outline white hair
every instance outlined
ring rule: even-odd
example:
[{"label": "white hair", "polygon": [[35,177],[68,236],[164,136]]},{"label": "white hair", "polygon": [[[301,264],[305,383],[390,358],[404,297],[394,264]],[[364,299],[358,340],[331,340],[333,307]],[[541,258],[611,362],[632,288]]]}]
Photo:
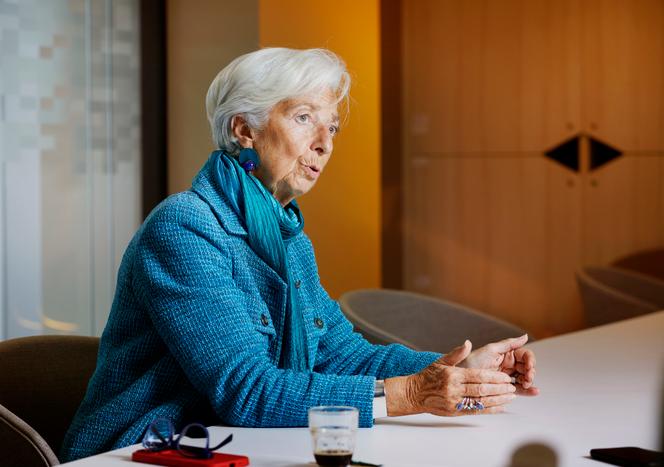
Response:
[{"label": "white hair", "polygon": [[208,90],[206,98],[207,117],[211,127],[213,141],[217,147],[234,156],[242,149],[232,131],[232,121],[235,116],[241,115],[251,129],[261,130],[266,123],[271,109],[283,100],[331,89],[336,94],[338,101],[347,100],[350,84],[350,77],[342,60],[334,53],[325,49],[314,49],[300,50],[284,48],[264,48],[236,58],[215,76]]}]

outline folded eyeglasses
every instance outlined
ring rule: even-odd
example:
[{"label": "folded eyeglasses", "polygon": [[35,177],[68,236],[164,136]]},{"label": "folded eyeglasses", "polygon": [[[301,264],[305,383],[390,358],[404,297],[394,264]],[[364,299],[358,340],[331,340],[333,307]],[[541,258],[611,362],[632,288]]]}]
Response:
[{"label": "folded eyeglasses", "polygon": [[[145,432],[142,442],[144,448],[151,451],[161,451],[170,449],[175,450],[182,455],[190,458],[209,459],[213,457],[213,451],[219,449],[232,441],[233,435],[228,435],[222,442],[215,446],[210,447],[210,437],[208,429],[203,425],[199,423],[192,423],[185,426],[177,437],[173,425],[169,419],[160,417],[152,421]],[[204,433],[205,441],[205,446],[195,446],[182,443],[185,438],[203,438],[200,433]]]}]

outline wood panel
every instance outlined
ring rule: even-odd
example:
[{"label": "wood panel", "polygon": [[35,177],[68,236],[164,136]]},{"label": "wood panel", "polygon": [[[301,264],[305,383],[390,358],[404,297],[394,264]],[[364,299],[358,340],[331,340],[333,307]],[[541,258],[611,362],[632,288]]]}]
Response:
[{"label": "wood panel", "polygon": [[[576,175],[571,175],[569,170],[555,163],[547,161],[549,168],[547,175],[547,182],[550,191],[545,221],[548,240],[545,250],[532,253],[546,261],[547,267],[547,278],[542,284],[546,291],[547,297],[545,309],[548,316],[541,316],[537,318],[540,324],[539,328],[542,332],[541,337],[581,328],[583,324],[580,299],[578,295],[575,277],[575,271],[581,263],[580,258],[583,247],[581,242],[582,212],[580,177]],[[564,191],[563,186],[569,189]]]},{"label": "wood panel", "polygon": [[404,2],[404,79],[407,84],[405,94],[406,146],[414,152],[472,155],[490,152],[538,151],[570,136],[579,129],[579,99],[578,2],[573,0],[528,2],[509,0],[487,2],[448,0],[422,0],[415,2]]},{"label": "wood panel", "polygon": [[582,37],[583,59],[583,128],[591,135],[624,152],[624,156],[584,176],[584,226],[583,230],[584,262],[598,264],[607,263],[620,256],[642,249],[658,247],[664,244],[660,193],[664,184],[660,166],[664,153],[664,30],[664,3],[660,0],[642,0],[631,2],[615,0],[593,0],[583,3],[582,15],[584,28]]},{"label": "wood panel", "polygon": [[406,287],[414,290],[446,297],[473,306],[483,305],[486,300],[486,270],[489,229],[483,190],[486,173],[484,160],[476,158],[435,158],[420,157],[413,159],[408,171],[408,176],[417,180],[408,200],[406,215],[406,262],[410,267],[406,274]]},{"label": "wood panel", "polygon": [[485,161],[475,158],[425,159],[414,160],[413,166],[419,181],[413,202],[418,210],[418,223],[408,227],[409,231],[423,239],[418,244],[421,256],[425,256],[424,267],[419,274],[414,275],[416,287],[426,286],[433,294],[440,286],[457,300],[472,306],[483,304],[486,300],[486,271],[489,228],[485,211],[485,198],[482,181],[485,176]]},{"label": "wood panel", "polygon": [[664,2],[657,0],[624,1],[620,0],[591,0],[582,2],[583,30],[582,34],[584,115],[583,120],[584,130],[624,151],[631,152],[638,151],[642,152],[663,151],[664,145],[663,119],[664,115]]},{"label": "wood panel", "polygon": [[[405,210],[404,285],[408,288],[461,302],[519,324],[541,337],[583,327],[581,308],[574,272],[586,263],[606,263],[629,251],[664,245],[664,1],[575,0],[501,1],[422,0],[404,3],[404,136]],[[542,152],[577,134],[583,134],[582,171],[580,175],[544,158]],[[627,152],[626,156],[591,173],[588,166],[588,133]]]},{"label": "wood panel", "polygon": [[573,136],[580,130],[580,71],[578,39],[579,24],[578,1],[527,1],[522,3],[522,61],[517,65],[522,72],[520,82],[521,98],[523,109],[521,120],[516,122],[521,129],[521,150],[539,152]]},{"label": "wood panel", "polygon": [[661,157],[651,156],[626,156],[618,159],[585,176],[584,181],[583,263],[588,264],[607,264],[620,257],[639,250],[654,248],[662,245],[661,199],[660,195],[664,179],[661,172]]},{"label": "wood panel", "polygon": [[408,176],[419,181],[410,193],[406,218],[406,288],[460,302],[518,324],[540,336],[561,333],[582,326],[573,272],[579,262],[580,246],[580,187],[576,177],[560,166],[543,158],[524,158],[516,155],[509,157],[463,157],[437,158],[418,157],[410,164]]},{"label": "wood panel", "polygon": [[[518,323],[542,336],[579,327],[580,310],[575,298],[573,266],[579,263],[579,184],[567,170],[540,157],[543,150],[580,131],[580,73],[578,43],[578,3],[574,1],[518,2],[467,2],[447,1],[404,2],[404,83],[406,189],[405,286],[412,289],[458,301]],[[550,292],[550,283],[558,284],[555,294]],[[556,254],[544,254],[555,247]]]}]

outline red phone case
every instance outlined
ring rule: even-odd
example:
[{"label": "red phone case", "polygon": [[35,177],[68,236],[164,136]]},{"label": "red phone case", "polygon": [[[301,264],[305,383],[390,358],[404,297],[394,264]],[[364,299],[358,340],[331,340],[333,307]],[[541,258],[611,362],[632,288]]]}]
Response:
[{"label": "red phone case", "polygon": [[146,449],[143,449],[132,452],[132,461],[159,465],[177,467],[194,467],[198,466],[213,467],[242,467],[250,464],[248,457],[229,454],[217,453],[213,453],[213,457],[209,459],[190,458],[182,455],[178,451],[170,449],[161,451],[151,451]]}]

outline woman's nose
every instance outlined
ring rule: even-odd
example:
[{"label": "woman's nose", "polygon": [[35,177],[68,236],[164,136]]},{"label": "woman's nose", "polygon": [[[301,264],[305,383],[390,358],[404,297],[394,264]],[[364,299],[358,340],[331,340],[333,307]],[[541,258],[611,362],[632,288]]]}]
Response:
[{"label": "woman's nose", "polygon": [[319,125],[316,129],[316,134],[312,143],[312,147],[311,149],[317,152],[319,156],[326,155],[332,152],[333,144],[332,134],[331,134],[327,125]]}]

